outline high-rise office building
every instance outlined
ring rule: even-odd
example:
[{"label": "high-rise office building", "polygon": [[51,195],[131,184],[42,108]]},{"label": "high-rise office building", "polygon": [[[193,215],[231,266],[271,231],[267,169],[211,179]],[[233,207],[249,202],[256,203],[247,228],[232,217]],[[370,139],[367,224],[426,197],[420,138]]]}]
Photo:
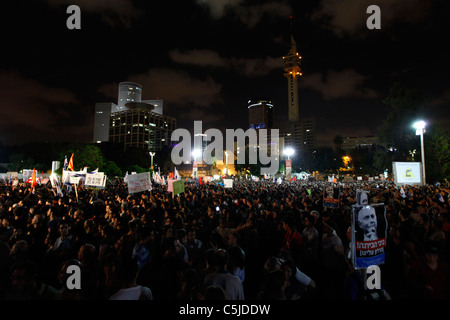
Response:
[{"label": "high-rise office building", "polygon": [[111,112],[116,106],[114,103],[96,103],[95,108],[94,125],[93,142],[99,142],[108,141]]},{"label": "high-rise office building", "polygon": [[280,136],[284,138],[284,143],[286,147],[293,147],[297,154],[303,154],[306,152],[312,152],[316,146],[316,120],[313,116],[308,118],[303,118],[298,121],[287,121],[279,124]]},{"label": "high-rise office building", "polygon": [[109,137],[109,141],[123,144],[124,150],[131,147],[143,148],[152,151],[157,151],[162,149],[164,145],[169,145],[171,134],[176,128],[176,122],[175,118],[170,117],[155,113],[151,111],[151,106],[149,103],[147,108],[144,104],[140,104],[140,107],[123,111],[115,112],[111,113]]},{"label": "high-rise office building", "polygon": [[134,147],[143,148],[152,152],[157,151],[170,144],[170,138],[172,133],[176,128],[176,119],[163,114],[163,100],[141,100],[142,92],[142,85],[132,82],[121,82],[119,85],[118,104],[110,103],[97,103],[95,111],[94,136],[94,142],[106,142],[108,141],[123,144],[124,150],[130,147]]},{"label": "high-rise office building", "polygon": [[249,123],[249,127],[253,129],[262,129],[260,128],[271,129],[273,126],[273,104],[271,99],[267,98],[256,98],[248,100]]}]

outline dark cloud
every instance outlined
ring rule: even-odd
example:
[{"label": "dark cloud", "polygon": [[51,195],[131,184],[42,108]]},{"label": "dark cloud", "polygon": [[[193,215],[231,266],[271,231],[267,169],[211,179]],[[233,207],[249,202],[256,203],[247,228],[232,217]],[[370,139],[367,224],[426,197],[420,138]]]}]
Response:
[{"label": "dark cloud", "polygon": [[0,120],[1,140],[6,143],[21,141],[33,140],[41,138],[53,138],[60,128],[65,126],[67,120],[71,119],[73,115],[70,111],[69,106],[79,104],[75,94],[67,89],[48,86],[36,80],[24,77],[18,71],[5,71],[0,73],[0,86],[2,89],[2,99],[0,99]]},{"label": "dark cloud", "polygon": [[132,21],[137,18],[142,17],[142,15],[138,9],[134,6],[133,1],[127,0],[75,0],[77,1],[69,0],[45,0],[52,6],[60,6],[67,7],[71,5],[76,5],[80,7],[81,12],[99,13],[104,21],[110,26],[116,26],[120,25],[129,28],[132,26]]},{"label": "dark cloud", "polygon": [[226,59],[220,56],[220,55],[217,51],[206,49],[200,50],[196,50],[182,51],[178,49],[174,49],[169,52],[169,56],[174,62],[182,64],[190,64],[205,67],[225,67],[229,64]]},{"label": "dark cloud", "polygon": [[248,58],[233,57],[227,58],[220,56],[219,52],[207,49],[203,50],[194,50],[181,52],[179,49],[171,50],[169,54],[172,60],[177,63],[195,65],[205,67],[225,68],[245,77],[260,77],[268,75],[272,71],[283,67],[282,61],[280,57]]},{"label": "dark cloud", "polygon": [[379,97],[379,94],[374,90],[364,86],[364,81],[368,79],[368,76],[365,76],[352,69],[346,69],[339,72],[330,69],[326,74],[316,73],[305,75],[301,81],[303,87],[311,89],[320,93],[325,100],[350,97],[373,98]]},{"label": "dark cloud", "polygon": [[323,27],[331,30],[338,35],[343,36],[347,35],[361,37],[365,37],[369,35],[366,22],[370,14],[366,13],[367,8],[371,5],[377,5],[381,11],[381,29],[388,29],[395,23],[420,23],[430,14],[431,6],[430,1],[422,0],[361,0],[322,0],[312,16],[313,20],[322,24]]},{"label": "dark cloud", "polygon": [[[174,104],[187,107],[194,106],[206,108],[213,104],[221,103],[223,102],[221,94],[222,86],[210,77],[203,79],[196,78],[184,71],[177,70],[166,68],[153,68],[144,73],[130,75],[122,81],[133,81],[142,85],[142,99],[151,99],[160,98]],[[108,97],[113,98],[113,101],[117,101],[118,83],[110,83],[100,87],[98,91]]]},{"label": "dark cloud", "polygon": [[268,14],[272,16],[276,16],[286,18],[292,15],[292,9],[286,1],[268,1],[260,3],[250,3],[250,4],[243,0],[216,0],[212,1],[206,0],[196,0],[197,4],[203,5],[209,8],[211,14],[215,19],[219,19],[228,13],[232,13],[245,25],[251,28],[255,27],[259,23],[260,23],[264,15]]}]

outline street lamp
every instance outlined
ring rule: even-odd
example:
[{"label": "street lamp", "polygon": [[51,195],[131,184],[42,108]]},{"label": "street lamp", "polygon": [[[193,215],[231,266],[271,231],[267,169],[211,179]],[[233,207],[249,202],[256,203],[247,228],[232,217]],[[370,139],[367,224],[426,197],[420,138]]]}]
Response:
[{"label": "street lamp", "polygon": [[409,150],[409,154],[411,155],[412,159],[413,163],[414,162],[414,158],[416,151],[416,149],[412,150]]},{"label": "street lamp", "polygon": [[288,160],[290,160],[290,156],[292,156],[295,152],[293,148],[286,148],[286,150],[285,148],[283,152],[284,154],[285,155],[286,155]]},{"label": "street lamp", "polygon": [[153,171],[153,158],[155,154],[155,152],[149,152],[149,153],[151,157],[151,168]]},{"label": "street lamp", "polygon": [[349,162],[350,164],[351,158],[350,156],[343,156],[342,158],[344,166],[345,167],[348,169],[350,169]]},{"label": "street lamp", "polygon": [[286,166],[286,175],[287,177],[290,176],[292,169],[292,165],[290,160],[290,156],[292,156],[295,152],[293,148],[289,147],[285,149],[284,148],[283,153],[286,157],[287,155]]},{"label": "street lamp", "polygon": [[201,154],[201,150],[199,149],[194,149],[192,152],[192,156],[194,160],[195,162],[196,160]]},{"label": "street lamp", "polygon": [[426,184],[425,165],[424,141],[423,134],[426,132],[425,127],[426,123],[425,122],[421,120],[414,123],[413,125],[416,130],[416,135],[420,135],[421,147],[422,168],[423,172],[423,182],[424,186]]}]

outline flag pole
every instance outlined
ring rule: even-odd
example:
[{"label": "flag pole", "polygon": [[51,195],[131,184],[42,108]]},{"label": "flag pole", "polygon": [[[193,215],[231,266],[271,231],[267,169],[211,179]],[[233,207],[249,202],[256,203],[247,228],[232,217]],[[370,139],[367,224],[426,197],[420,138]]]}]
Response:
[{"label": "flag pole", "polygon": [[77,201],[78,204],[78,192],[77,194],[78,185],[76,185],[75,189],[74,187]]}]

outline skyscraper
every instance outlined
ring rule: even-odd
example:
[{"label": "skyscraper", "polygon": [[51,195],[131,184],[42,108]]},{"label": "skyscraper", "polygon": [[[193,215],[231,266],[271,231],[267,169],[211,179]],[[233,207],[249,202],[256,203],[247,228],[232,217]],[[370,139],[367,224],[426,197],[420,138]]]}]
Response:
[{"label": "skyscraper", "polygon": [[132,147],[142,148],[151,151],[157,151],[162,149],[164,145],[169,145],[171,134],[176,128],[176,122],[175,118],[152,112],[153,106],[149,104],[139,103],[137,107],[117,112],[111,113],[110,124],[109,141],[123,144],[125,150]]},{"label": "skyscraper", "polygon": [[271,129],[273,126],[273,104],[271,99],[267,98],[256,98],[248,100],[249,124],[249,128],[256,129],[262,129],[260,128]]},{"label": "skyscraper", "polygon": [[163,114],[163,100],[141,100],[142,92],[142,85],[132,82],[120,82],[119,87],[117,105],[113,103],[97,103],[95,110],[94,137],[93,141],[99,143],[108,141],[123,144],[124,150],[130,147],[136,147],[145,149],[151,151],[157,151],[162,149],[165,145],[169,145],[172,132],[176,129],[176,119]]},{"label": "skyscraper", "polygon": [[96,103],[95,107],[94,126],[93,141],[96,142],[108,141],[111,112],[116,106],[114,103]]},{"label": "skyscraper", "polygon": [[307,118],[303,118],[299,121],[288,121],[280,124],[280,137],[284,137],[284,142],[286,147],[291,147],[295,149],[297,155],[301,155],[307,152],[313,152],[316,145],[316,138],[315,134],[316,130],[316,119],[313,117],[309,117]]}]

